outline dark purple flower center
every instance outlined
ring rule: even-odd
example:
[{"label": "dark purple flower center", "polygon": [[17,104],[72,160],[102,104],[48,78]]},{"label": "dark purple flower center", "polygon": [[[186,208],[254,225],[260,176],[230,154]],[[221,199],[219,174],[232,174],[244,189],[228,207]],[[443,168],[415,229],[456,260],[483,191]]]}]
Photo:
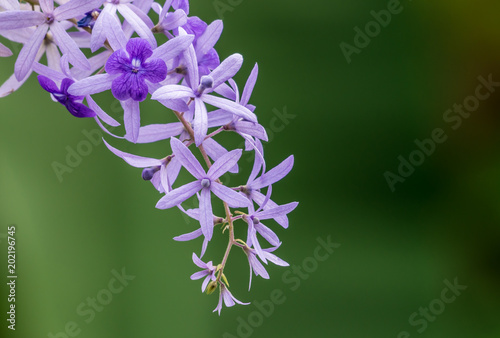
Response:
[{"label": "dark purple flower center", "polygon": [[54,16],[51,14],[47,14],[46,17],[46,23],[50,25],[51,24],[54,22]]},{"label": "dark purple flower center", "polygon": [[257,217],[253,216],[251,216],[251,218],[254,224],[259,224],[260,222],[260,221]]},{"label": "dark purple flower center", "polygon": [[209,188],[211,184],[210,180],[206,178],[204,179],[202,179],[201,182],[201,186],[204,188]]}]

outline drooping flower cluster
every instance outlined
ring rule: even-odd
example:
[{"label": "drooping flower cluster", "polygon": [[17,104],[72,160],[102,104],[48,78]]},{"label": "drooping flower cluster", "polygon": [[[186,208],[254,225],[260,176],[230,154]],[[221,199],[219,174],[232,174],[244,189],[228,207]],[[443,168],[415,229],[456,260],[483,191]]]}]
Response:
[{"label": "drooping flower cluster", "polygon": [[[203,237],[200,255],[192,254],[193,261],[201,270],[191,276],[192,280],[203,278],[202,291],[210,294],[219,288],[219,301],[215,310],[220,314],[223,305],[248,304],[239,301],[230,292],[225,270],[231,249],[236,245],[247,256],[250,269],[250,287],[253,274],[268,279],[269,274],[263,264],[289,265],[273,253],[281,244],[279,237],[264,221],[273,220],[284,228],[288,227],[287,215],[297,207],[297,202],[279,205],[271,199],[272,186],[286,176],[293,167],[293,155],[272,169],[267,171],[262,141],[268,141],[265,128],[259,124],[255,106],[249,103],[258,75],[258,65],[253,68],[241,94],[233,78],[243,65],[243,56],[235,53],[221,62],[214,47],[224,28],[220,19],[208,24],[197,17],[189,16],[189,0],[167,0],[162,4],[146,0],[41,0],[22,1],[0,0],[0,36],[6,39],[0,46],[0,57],[16,57],[14,73],[0,88],[0,97],[14,93],[35,72],[41,87],[77,118],[93,117],[107,135],[135,143],[148,143],[169,140],[171,151],[149,158],[123,152],[104,141],[109,150],[133,167],[142,168],[142,178],[150,182],[162,196],[155,207],[162,209],[176,207],[200,225],[196,230],[174,238],[181,242]],[[109,127],[118,127],[120,118],[109,116],[91,96],[107,92],[120,102],[123,112],[124,136],[113,135]],[[165,116],[171,115],[177,122],[145,125],[141,123],[141,103],[147,99],[154,100],[164,107]],[[228,186],[222,183],[221,176],[240,173],[238,163],[244,151],[253,153],[254,163],[246,184]],[[214,236],[228,235],[228,245],[218,265],[203,260],[208,244]],[[228,150],[216,141],[216,136],[226,131],[233,132],[244,141],[244,149]],[[193,178],[184,185],[176,180],[183,167]],[[7,40],[23,44],[17,56],[5,44]],[[196,206],[185,210],[186,201],[194,202]],[[247,236],[244,240],[236,237],[236,231]],[[224,210],[224,214],[216,215],[217,210]],[[45,54],[46,65],[40,62]],[[236,181],[230,176],[229,182]]]}]

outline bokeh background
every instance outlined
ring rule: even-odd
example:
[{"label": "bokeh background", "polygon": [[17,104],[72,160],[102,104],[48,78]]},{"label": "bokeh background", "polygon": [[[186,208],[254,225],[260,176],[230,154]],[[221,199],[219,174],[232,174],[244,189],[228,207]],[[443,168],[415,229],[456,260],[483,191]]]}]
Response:
[{"label": "bokeh background", "polygon": [[[326,260],[307,267],[313,271],[290,283],[291,268],[269,266],[270,280],[254,278],[252,290],[247,292],[248,268],[244,255],[236,250],[231,254],[227,272],[233,294],[242,301],[268,301],[273,290],[281,290],[285,299],[266,317],[255,315],[255,305],[224,308],[220,317],[212,313],[219,297],[200,294],[200,283],[191,281],[188,276],[197,270],[191,261],[191,252],[199,252],[200,242],[178,243],[171,238],[196,228],[176,210],[161,211],[153,208],[160,195],[140,177],[140,170],[128,166],[99,143],[61,183],[52,169],[52,162],[64,163],[69,148],[74,149],[86,138],[82,132],[96,130],[95,121],[75,119],[43,92],[33,77],[20,91],[0,100],[0,276],[1,336],[12,334],[6,327],[6,226],[17,224],[17,330],[13,336],[39,338],[63,332],[70,321],[79,326],[77,337],[375,337],[500,337],[499,311],[500,289],[500,88],[454,130],[443,119],[444,112],[474,93],[480,76],[500,81],[500,3],[493,1],[401,1],[402,11],[348,63],[338,45],[342,42],[353,44],[356,26],[362,29],[373,19],[369,11],[386,9],[389,1],[242,1],[224,13],[225,30],[217,48],[222,59],[237,51],[245,56],[245,65],[235,79],[242,86],[255,62],[259,62],[260,74],[252,100],[261,123],[267,127],[272,140],[264,147],[270,167],[294,153],[296,164],[291,174],[272,189],[275,202],[300,201],[300,205],[291,215],[288,231],[270,223],[284,243],[276,253],[292,265],[310,264],[320,238],[341,244]],[[429,138],[434,128],[442,128],[448,137],[403,183],[397,183],[392,193],[383,175],[387,170],[397,174],[400,155],[407,159],[416,148],[414,141]],[[76,308],[108,287],[114,271],[123,271],[136,277],[92,318],[79,315]],[[163,155],[169,143],[135,146],[111,140],[112,144],[126,151],[153,157]],[[191,13],[209,22],[219,17],[212,1],[191,0]],[[443,309],[438,308],[441,292],[455,279],[468,288]],[[144,121],[169,121],[173,118],[153,104],[142,109]],[[431,304],[438,313],[419,325],[409,322],[410,315]],[[217,236],[204,258],[219,261],[225,248],[224,236]],[[0,60],[0,82],[12,74],[14,58]],[[113,104],[102,95],[99,102],[113,112]],[[275,117],[286,111],[289,117],[281,123]],[[249,319],[256,327],[241,328]]]}]

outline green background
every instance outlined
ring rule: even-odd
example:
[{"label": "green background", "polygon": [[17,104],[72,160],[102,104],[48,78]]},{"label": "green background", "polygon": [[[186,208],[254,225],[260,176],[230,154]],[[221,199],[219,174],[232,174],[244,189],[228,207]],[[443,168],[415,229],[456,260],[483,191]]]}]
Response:
[{"label": "green background", "polygon": [[[386,9],[388,1],[241,1],[224,14],[225,31],[217,46],[221,59],[239,51],[246,61],[236,79],[241,88],[254,63],[259,62],[260,74],[252,100],[261,124],[267,127],[272,139],[265,147],[267,162],[271,168],[291,154],[296,157],[293,172],[273,188],[273,199],[279,203],[299,201],[300,205],[289,217],[291,226],[286,231],[273,222],[268,222],[284,242],[276,253],[292,265],[312,264],[298,285],[286,279],[292,269],[269,265],[270,281],[254,277],[251,292],[247,291],[248,267],[242,252],[233,251],[226,271],[235,297],[255,304],[222,309],[222,316],[212,313],[219,297],[200,293],[200,282],[188,279],[197,269],[191,261],[191,252],[199,253],[200,241],[180,243],[171,238],[196,228],[195,222],[184,219],[178,210],[159,211],[153,207],[161,195],[140,178],[141,171],[125,164],[100,144],[59,182],[51,165],[55,161],[65,164],[66,153],[86,139],[82,132],[97,129],[93,119],[75,119],[38,87],[35,76],[15,94],[0,100],[0,276],[1,336],[12,334],[6,327],[6,226],[17,224],[17,331],[11,336],[37,338],[64,331],[66,324],[74,320],[80,330],[77,337],[237,337],[240,321],[255,323],[251,337],[399,337],[407,337],[500,337],[499,313],[500,287],[500,121],[499,116],[500,92],[495,92],[455,130],[443,118],[444,112],[475,93],[479,76],[500,80],[500,4],[492,1],[402,1],[403,10],[348,63],[338,45],[342,42],[353,44],[356,26],[363,28],[373,19],[369,11]],[[413,140],[430,138],[435,128],[443,128],[448,138],[402,183],[397,183],[392,193],[383,175],[387,170],[397,174],[400,154],[406,159],[417,148]],[[123,270],[136,277],[89,321],[75,312],[78,306],[108,287],[113,271]],[[455,279],[468,288],[424,327],[408,322],[413,313],[438,303],[446,281]],[[164,156],[169,144],[131,145],[106,138],[121,150],[152,157]],[[191,1],[191,13],[209,22],[219,17],[212,1]],[[312,261],[318,238],[328,239],[341,245],[323,262]],[[265,303],[274,289],[284,293],[269,317],[257,316],[255,303]],[[174,121],[167,111],[145,104],[141,113],[145,122]],[[219,262],[225,249],[225,236],[217,235],[204,258]],[[12,74],[14,57],[0,60],[0,82]],[[104,95],[97,97],[105,110],[116,110]],[[276,110],[295,116],[285,122],[276,120]],[[238,176],[236,185],[243,182],[244,176]]]}]

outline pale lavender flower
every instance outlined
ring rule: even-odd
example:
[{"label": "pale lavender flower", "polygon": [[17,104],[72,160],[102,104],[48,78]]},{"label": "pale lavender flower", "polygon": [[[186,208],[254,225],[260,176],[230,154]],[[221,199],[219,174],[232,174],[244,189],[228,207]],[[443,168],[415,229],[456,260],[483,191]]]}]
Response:
[{"label": "pale lavender flower", "polygon": [[217,267],[212,265],[212,261],[207,262],[209,263],[204,263],[194,252],[192,255],[192,259],[195,264],[200,268],[204,270],[200,271],[199,271],[191,275],[190,278],[192,280],[196,280],[205,277],[201,287],[202,292],[204,292],[207,286],[210,281],[214,281],[216,280],[215,273],[217,269]]},{"label": "pale lavender flower", "polygon": [[[269,199],[269,197],[261,193],[260,189],[268,187],[284,178],[292,169],[294,161],[293,155],[290,156],[274,168],[263,174],[257,178],[263,163],[261,158],[256,155],[253,170],[245,186],[240,186],[238,189],[250,199],[266,210],[267,209],[273,209],[279,206],[276,203]],[[286,229],[288,226],[288,218],[284,215],[279,215],[273,218],[277,221],[276,222]]]},{"label": "pale lavender flower", "polygon": [[142,178],[151,182],[156,189],[161,193],[170,191],[172,185],[176,180],[181,167],[180,163],[175,156],[168,156],[162,159],[157,159],[139,156],[127,153],[119,150],[113,147],[103,140],[105,145],[112,153],[121,158],[130,165],[137,168],[144,168],[142,174]]},{"label": "pale lavender flower", "polygon": [[85,56],[78,47],[74,40],[69,36],[64,27],[60,22],[73,18],[91,10],[100,7],[104,0],[72,0],[54,9],[54,0],[39,0],[42,12],[18,10],[0,12],[0,30],[11,30],[29,27],[37,26],[35,32],[22,48],[15,65],[15,73],[17,80],[21,81],[29,72],[35,60],[38,51],[49,29],[52,34],[57,45],[64,55],[68,55],[69,61],[75,66],[86,69],[90,69],[89,63]]},{"label": "pale lavender flower", "polygon": [[[269,275],[265,268],[262,264],[258,259],[256,250],[251,248],[248,246],[243,246],[243,250],[247,256],[249,263],[250,270],[249,285],[249,291],[251,287],[252,277],[252,271],[256,276],[260,276],[265,279],[270,279]],[[277,249],[277,247],[264,249],[263,248],[262,253],[259,257],[264,257],[265,259],[270,261],[277,265],[282,266],[289,266],[289,264],[275,255],[271,253]]]},{"label": "pale lavender flower", "polygon": [[167,0],[163,6],[157,3],[153,3],[151,7],[159,15],[158,24],[153,28],[153,32],[163,32],[173,30],[177,28],[186,24],[188,19],[186,13],[181,9],[177,9],[173,12],[168,12],[172,4],[172,0]]},{"label": "pale lavender flower", "polygon": [[208,126],[208,115],[205,103],[222,109],[252,122],[257,122],[257,116],[247,108],[232,101],[224,98],[209,95],[213,90],[235,75],[242,65],[243,57],[239,54],[233,54],[224,61],[208,76],[199,77],[197,58],[193,46],[191,46],[184,52],[184,56],[187,62],[188,75],[190,87],[179,85],[167,85],[160,88],[153,93],[152,100],[165,100],[188,99],[193,100],[195,111],[193,125],[196,146],[201,144],[207,134]]},{"label": "pale lavender flower", "polygon": [[[234,131],[242,136],[246,140],[255,143],[252,138],[252,136],[267,142],[268,138],[265,128],[259,124],[255,122],[246,121],[236,116],[237,117],[232,118],[232,121],[225,125],[223,129],[227,130]],[[227,89],[220,92],[222,95],[234,100],[251,111],[255,110],[254,106],[249,104],[249,101],[258,76],[258,66],[256,63],[245,85],[242,95],[240,96],[237,85],[234,81],[230,80],[232,87],[232,91],[228,92]],[[232,114],[220,110],[216,112],[218,113],[232,116]]]},{"label": "pale lavender flower", "polygon": [[111,89],[116,98],[120,99],[124,112],[124,122],[127,140],[136,143],[139,136],[140,124],[140,114],[139,101],[145,99],[151,85],[159,82],[165,78],[167,70],[165,61],[173,58],[183,51],[192,42],[193,36],[187,35],[169,40],[153,51],[146,41],[140,38],[133,38],[126,44],[126,51],[120,50],[113,53],[106,63],[106,70],[110,73],[91,76],[75,83],[69,88],[69,93],[73,95],[86,95],[99,93]]},{"label": "pale lavender flower", "polygon": [[[125,20],[141,38],[147,40],[152,48],[156,48],[157,43],[151,30],[153,23],[143,11],[129,0],[106,0],[104,3],[104,8],[98,17],[94,24],[91,40],[91,49],[93,52],[101,48],[106,40],[110,38],[113,32],[106,28],[106,22],[119,22],[117,14],[117,10],[122,15]],[[136,1],[138,6],[142,7],[142,1]],[[150,6],[151,2],[146,6],[146,7]]]},{"label": "pale lavender flower", "polygon": [[[48,66],[53,69],[60,71],[60,59],[61,57],[58,49],[54,41],[53,36],[49,31],[43,40],[43,42],[35,56],[34,63],[38,62],[42,57],[45,54]],[[16,74],[12,74],[0,87],[0,97],[7,96],[19,89],[28,79],[33,71],[31,67],[22,80],[17,79]],[[26,44],[32,37],[36,29],[31,27],[21,29],[0,31],[0,35],[1,35],[10,40],[19,43]]]},{"label": "pale lavender flower", "polygon": [[196,180],[173,190],[160,199],[156,206],[158,209],[167,209],[180,204],[201,190],[200,199],[200,223],[203,234],[209,241],[212,237],[213,231],[213,217],[211,199],[211,193],[213,193],[222,200],[232,207],[241,207],[248,206],[248,200],[229,188],[221,184],[216,182],[216,180],[234,166],[241,156],[243,150],[237,149],[229,152],[214,162],[210,169],[206,172],[198,161],[191,152],[182,142],[175,138],[171,138],[171,145],[173,152],[182,164],[196,179]]},{"label": "pale lavender flower", "polygon": [[[202,229],[198,227],[195,231],[174,237],[173,239],[177,241],[189,241],[197,238],[203,235]],[[195,220],[200,221],[200,208],[184,210],[179,204],[179,209],[187,215]],[[204,236],[200,258],[204,255],[208,244],[208,240]],[[224,219],[220,217],[213,215],[213,222],[214,226],[223,222]]]},{"label": "pale lavender flower", "polygon": [[248,305],[251,303],[245,303],[240,301],[235,298],[227,288],[224,283],[219,282],[220,291],[219,300],[217,307],[213,310],[213,312],[218,311],[219,316],[222,309],[222,305],[223,301],[226,306],[227,307],[231,307],[235,305],[235,303],[237,303],[241,305]]},{"label": "pale lavender flower", "polygon": [[247,222],[248,226],[247,245],[254,247],[257,253],[263,262],[267,263],[265,255],[257,238],[256,234],[258,233],[274,247],[278,247],[281,243],[277,235],[269,228],[262,223],[262,220],[271,219],[276,219],[284,217],[296,208],[298,204],[297,202],[294,202],[255,212],[252,205],[249,209],[253,210],[247,215],[243,215],[243,219]]}]

